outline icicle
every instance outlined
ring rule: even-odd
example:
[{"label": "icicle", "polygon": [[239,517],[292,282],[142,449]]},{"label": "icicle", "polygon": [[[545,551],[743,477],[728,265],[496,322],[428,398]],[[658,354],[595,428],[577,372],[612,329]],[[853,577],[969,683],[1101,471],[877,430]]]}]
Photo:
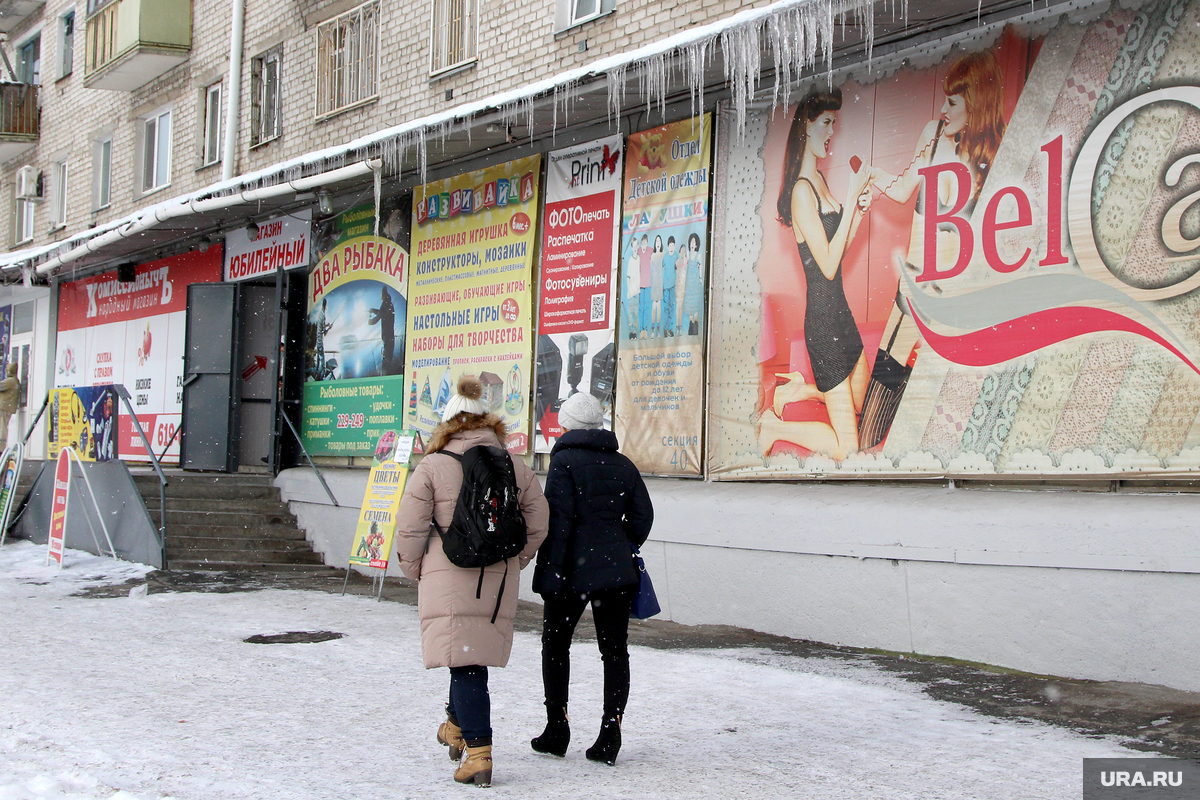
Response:
[{"label": "icicle", "polygon": [[655,100],[658,104],[660,118],[665,118],[665,113],[667,86],[667,55],[661,53],[649,57],[638,65],[639,90],[646,102],[647,116],[651,113]]},{"label": "icicle", "polygon": [[374,208],[374,236],[378,238],[379,232],[382,186],[382,177],[383,171],[381,167],[380,169],[373,170]]},{"label": "icicle", "polygon": [[552,105],[552,118],[551,139],[552,143],[556,142],[556,135],[558,127],[558,118],[559,102],[560,86],[556,84],[553,90]]},{"label": "icicle", "polygon": [[624,99],[624,95],[627,76],[627,65],[623,63],[605,73],[608,86],[608,111],[610,125],[614,119],[620,119]]},{"label": "icicle", "polygon": [[726,81],[729,85],[735,113],[735,123],[739,142],[744,137],[746,107],[755,90],[760,71],[760,58],[759,27],[755,24],[726,29],[721,35],[721,44],[724,61]]},{"label": "icicle", "polygon": [[426,175],[427,157],[425,134],[425,129],[422,127],[417,129],[417,150],[421,181],[422,184],[427,183]]},{"label": "icicle", "polygon": [[562,108],[562,123],[564,127],[570,125],[570,116],[573,111],[576,95],[577,80],[572,79],[554,87],[553,96],[552,141],[556,139],[556,134],[559,127],[559,109],[560,103]]},{"label": "icicle", "polygon": [[692,116],[694,117],[703,110],[704,80],[704,75],[708,60],[708,49],[713,40],[707,39],[687,46],[682,56],[682,65],[684,81],[688,84]]}]

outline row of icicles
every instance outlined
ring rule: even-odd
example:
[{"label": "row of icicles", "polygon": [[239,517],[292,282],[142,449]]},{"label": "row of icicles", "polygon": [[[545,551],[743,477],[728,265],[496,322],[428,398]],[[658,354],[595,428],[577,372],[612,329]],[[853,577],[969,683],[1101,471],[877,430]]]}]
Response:
[{"label": "row of icicles", "polygon": [[[747,106],[758,91],[762,72],[764,43],[772,61],[774,80],[771,90],[772,107],[788,104],[794,82],[821,60],[831,75],[836,29],[847,24],[861,28],[868,61],[875,41],[871,0],[783,0],[772,5],[770,12],[669,49],[629,60],[588,75],[603,75],[607,81],[609,122],[620,117],[624,108],[627,80],[631,71],[636,79],[638,94],[649,114],[657,107],[660,118],[665,116],[669,88],[677,76],[688,87],[693,115],[704,108],[705,73],[718,49],[723,58],[724,74],[734,115],[734,133],[740,140],[744,133]],[[373,142],[351,157],[344,152],[287,169],[287,180],[339,168],[351,160],[382,157],[387,174],[399,174],[403,159],[410,154],[425,183],[428,147],[460,129],[470,136],[474,114],[463,117],[448,118]],[[529,94],[499,106],[499,124],[533,131],[535,102],[544,95]],[[569,122],[579,79],[569,79],[553,86],[551,133]],[[907,20],[907,0],[884,0],[885,9]]]}]

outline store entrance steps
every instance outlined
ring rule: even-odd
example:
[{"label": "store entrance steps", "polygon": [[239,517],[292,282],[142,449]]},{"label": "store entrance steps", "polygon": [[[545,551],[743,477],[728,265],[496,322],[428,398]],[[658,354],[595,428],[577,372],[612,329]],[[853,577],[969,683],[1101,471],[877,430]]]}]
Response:
[{"label": "store entrance steps", "polygon": [[[272,482],[272,476],[263,474],[199,474],[174,471],[167,472],[166,509],[167,566],[171,570],[240,571],[244,570],[307,571],[327,570],[320,555],[314,551]],[[159,525],[159,482],[154,473],[136,470],[134,479],[155,525]]]}]

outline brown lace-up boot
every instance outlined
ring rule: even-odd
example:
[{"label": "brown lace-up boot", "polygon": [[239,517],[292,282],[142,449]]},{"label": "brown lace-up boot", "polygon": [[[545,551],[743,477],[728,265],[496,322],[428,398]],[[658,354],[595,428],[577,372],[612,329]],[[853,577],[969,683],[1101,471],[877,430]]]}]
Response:
[{"label": "brown lace-up boot", "polygon": [[449,749],[449,758],[453,761],[458,762],[465,746],[465,742],[461,734],[461,729],[455,720],[449,717],[439,727],[437,733],[437,741]]},{"label": "brown lace-up boot", "polygon": [[455,781],[462,783],[472,783],[477,787],[487,787],[491,785],[492,771],[492,747],[490,743],[478,746],[472,746],[469,742],[465,749],[465,758],[455,772],[454,777]]}]

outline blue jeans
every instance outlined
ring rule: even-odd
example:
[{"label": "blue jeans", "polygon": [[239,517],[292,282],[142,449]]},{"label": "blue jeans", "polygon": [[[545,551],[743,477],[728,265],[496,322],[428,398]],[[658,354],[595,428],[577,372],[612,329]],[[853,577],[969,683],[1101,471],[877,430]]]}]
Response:
[{"label": "blue jeans", "polygon": [[451,720],[457,720],[462,731],[462,735],[469,745],[484,739],[489,745],[492,735],[492,729],[490,723],[490,695],[488,689],[488,671],[486,666],[450,667],[450,688],[446,711]]},{"label": "blue jeans", "polygon": [[639,306],[640,330],[649,330],[651,326],[651,310],[652,304],[650,287],[645,287],[640,290]]},{"label": "blue jeans", "polygon": [[672,287],[665,287],[663,291],[662,312],[661,324],[663,329],[674,332],[676,331],[676,289],[673,285]]}]

